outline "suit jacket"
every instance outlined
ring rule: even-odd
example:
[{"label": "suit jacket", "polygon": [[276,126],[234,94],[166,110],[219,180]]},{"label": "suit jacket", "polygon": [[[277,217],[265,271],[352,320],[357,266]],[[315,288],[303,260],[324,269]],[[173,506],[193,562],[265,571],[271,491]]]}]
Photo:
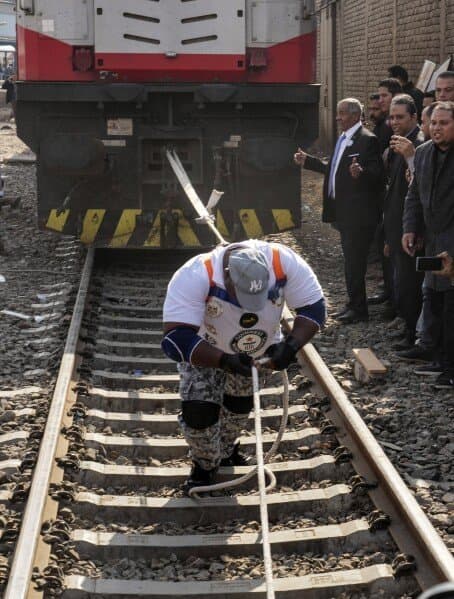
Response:
[{"label": "suit jacket", "polygon": [[[390,149],[386,160],[388,183],[384,201],[384,224],[385,242],[390,245],[392,251],[398,251],[401,249],[402,227],[402,222],[405,200],[408,190],[408,185],[406,175],[408,166],[405,158]],[[424,137],[418,125],[407,138],[412,141],[414,146],[417,147],[424,143]]]},{"label": "suit jacket", "polygon": [[388,118],[384,118],[376,124],[372,132],[377,136],[379,143],[380,151],[382,155],[384,151],[388,148],[391,137],[393,135],[393,131],[388,123]]},{"label": "suit jacket", "polygon": [[[425,240],[426,255],[433,256],[443,251],[447,251],[450,255],[454,256],[454,146],[448,150],[442,167],[437,174],[436,167],[437,149],[431,140],[417,148],[415,158],[415,174],[405,200],[403,223],[403,232],[423,235]],[[449,279],[427,273],[425,282],[429,287],[443,292],[450,287]]]},{"label": "suit jacket", "polygon": [[[322,218],[323,222],[336,222],[340,225],[347,226],[376,226],[381,218],[384,186],[384,168],[377,137],[362,125],[351,138],[351,145],[347,145],[340,159],[335,178],[335,199],[328,197],[328,187],[332,158],[327,163],[313,156],[308,156],[305,162],[305,168],[325,174],[323,190],[323,211]],[[351,175],[349,169],[353,154],[358,154],[357,159],[363,170],[359,178],[355,180]]]}]

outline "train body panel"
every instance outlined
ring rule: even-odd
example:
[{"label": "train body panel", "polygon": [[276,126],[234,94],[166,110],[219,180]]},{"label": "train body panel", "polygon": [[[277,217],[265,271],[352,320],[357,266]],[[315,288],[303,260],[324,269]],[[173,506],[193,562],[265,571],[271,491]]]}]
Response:
[{"label": "train body panel", "polygon": [[214,243],[205,226],[195,224],[195,214],[165,158],[165,149],[175,149],[202,200],[206,202],[214,187],[225,192],[217,210],[218,224],[227,238],[234,240],[289,229],[300,224],[299,173],[291,160],[297,143],[313,141],[318,133],[318,86],[312,84],[315,59],[314,24],[306,2],[295,0],[231,0],[164,0],[92,0],[80,1],[21,0],[18,10],[18,45],[19,71],[17,115],[19,134],[38,155],[38,217],[39,227],[77,235],[85,242],[114,247],[203,247]]}]

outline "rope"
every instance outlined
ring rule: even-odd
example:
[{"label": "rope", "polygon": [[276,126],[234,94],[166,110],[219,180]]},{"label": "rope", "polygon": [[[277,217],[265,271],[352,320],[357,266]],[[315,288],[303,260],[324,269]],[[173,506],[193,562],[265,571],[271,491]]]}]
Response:
[{"label": "rope", "polygon": [[[260,512],[262,532],[262,545],[267,595],[267,599],[276,599],[273,587],[272,561],[269,537],[268,511],[267,506],[266,493],[276,487],[276,478],[273,472],[264,465],[272,459],[278,449],[287,425],[289,402],[289,385],[287,371],[282,372],[282,380],[284,388],[282,401],[283,411],[280,427],[274,443],[264,458],[263,453],[263,448],[261,418],[260,393],[257,367],[253,366],[252,373],[254,404],[254,417],[256,441],[256,451],[257,463],[256,467],[242,477],[216,484],[196,487],[189,490],[189,497],[199,499],[199,493],[230,489],[241,485],[257,474],[260,500]],[[269,478],[269,483],[265,487],[265,475]]]},{"label": "rope", "polygon": [[257,368],[253,365],[252,370],[254,397],[255,423],[256,444],[257,466],[257,472],[259,488],[260,504],[260,511],[262,534],[262,547],[265,572],[267,599],[275,599],[273,580],[272,560],[270,543],[269,538],[269,527],[265,480],[265,470],[263,454],[263,447],[261,425],[261,417],[260,394],[258,375]]},{"label": "rope", "polygon": [[[287,371],[281,372],[284,389],[283,394],[283,413],[279,430],[276,438],[272,446],[264,458],[264,464],[269,463],[276,453],[278,449],[287,425],[289,401],[289,385]],[[191,488],[188,493],[190,497],[199,499],[199,493],[203,493],[235,488],[245,483],[257,474],[258,470],[258,463],[250,472],[238,478],[228,481],[218,483],[211,485],[200,486]],[[268,492],[275,488],[276,484],[276,478],[273,472],[268,468],[264,467],[264,471],[269,480],[266,490]]]}]

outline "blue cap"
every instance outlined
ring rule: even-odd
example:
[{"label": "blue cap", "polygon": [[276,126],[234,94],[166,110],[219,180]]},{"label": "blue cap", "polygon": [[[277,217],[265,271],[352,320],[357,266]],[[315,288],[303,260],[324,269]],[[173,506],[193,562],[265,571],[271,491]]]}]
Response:
[{"label": "blue cap", "polygon": [[254,312],[262,310],[265,307],[268,296],[268,287],[270,275],[266,258],[263,252],[252,248],[239,248],[233,250],[229,257],[228,264],[230,277],[234,286],[238,301],[242,308]]}]

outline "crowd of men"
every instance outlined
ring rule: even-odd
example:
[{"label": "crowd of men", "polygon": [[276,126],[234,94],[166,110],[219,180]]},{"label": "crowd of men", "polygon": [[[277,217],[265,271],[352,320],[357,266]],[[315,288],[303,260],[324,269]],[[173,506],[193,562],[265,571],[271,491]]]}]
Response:
[{"label": "crowd of men", "polygon": [[[454,71],[443,72],[437,77],[435,93],[423,93],[409,81],[407,72],[400,64],[389,68],[388,77],[379,82],[376,91],[369,96],[367,126],[361,103],[355,98],[342,99],[337,106],[337,121],[342,132],[338,139],[331,159],[327,163],[298,149],[294,161],[304,167],[325,174],[323,197],[323,221],[332,223],[339,231],[344,259],[348,304],[335,316],[343,325],[368,320],[368,305],[385,303],[387,317],[400,316],[406,324],[400,342],[393,347],[399,359],[422,364],[414,372],[420,375],[437,377],[433,383],[436,388],[454,388],[454,287],[451,278],[438,272],[417,270],[415,258],[425,256],[454,256]],[[383,269],[383,291],[370,298],[366,297],[365,279],[369,250],[376,242],[379,247]]]}]

